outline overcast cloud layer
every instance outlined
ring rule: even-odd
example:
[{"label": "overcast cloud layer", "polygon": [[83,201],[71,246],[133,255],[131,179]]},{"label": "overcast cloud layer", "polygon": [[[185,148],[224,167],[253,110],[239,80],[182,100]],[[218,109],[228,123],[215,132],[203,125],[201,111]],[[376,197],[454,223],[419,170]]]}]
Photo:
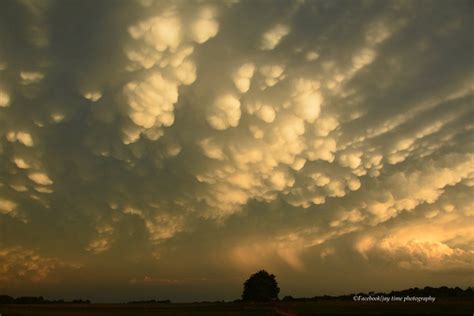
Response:
[{"label": "overcast cloud layer", "polygon": [[175,300],[230,299],[239,297],[243,280],[255,270],[265,268],[277,275],[283,295],[313,295],[434,285],[470,286],[474,280],[474,142],[472,1],[115,1],[5,1],[0,2],[0,290],[15,295],[80,296],[107,301],[161,297]]}]

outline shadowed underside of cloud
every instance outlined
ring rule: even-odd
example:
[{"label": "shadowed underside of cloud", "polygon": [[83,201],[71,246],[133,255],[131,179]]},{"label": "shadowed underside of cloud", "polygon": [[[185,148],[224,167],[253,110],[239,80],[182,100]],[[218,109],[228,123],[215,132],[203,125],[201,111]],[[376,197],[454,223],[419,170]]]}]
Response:
[{"label": "shadowed underside of cloud", "polygon": [[[314,269],[331,275],[330,261],[351,271],[384,265],[393,275],[416,272],[424,276],[445,271],[471,271],[474,263],[474,206],[473,85],[472,4],[468,1],[437,2],[295,1],[266,2],[262,1],[24,1],[6,1],[0,5],[0,166],[0,265],[0,279],[13,289],[32,283],[47,284],[49,279],[78,282],[72,274],[106,284],[153,286],[162,289],[203,280],[223,286],[222,280],[230,280],[264,266],[279,272],[283,280],[296,273],[306,277],[306,288],[315,281]],[[451,273],[439,282],[469,282],[463,273]],[[352,286],[352,281],[343,282],[334,275],[334,288]]]}]

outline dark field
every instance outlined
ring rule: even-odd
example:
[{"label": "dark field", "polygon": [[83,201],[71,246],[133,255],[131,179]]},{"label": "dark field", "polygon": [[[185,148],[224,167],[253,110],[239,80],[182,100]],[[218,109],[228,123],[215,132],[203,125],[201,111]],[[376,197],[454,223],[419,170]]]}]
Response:
[{"label": "dark field", "polygon": [[474,302],[469,300],[439,300],[433,303],[366,303],[330,300],[332,301],[302,302],[280,302],[275,304],[225,303],[190,303],[158,304],[132,304],[84,304],[30,305],[0,305],[0,316],[82,316],[130,316],[134,315],[141,316],[155,315],[172,316],[196,315],[229,316],[246,315],[251,316],[282,315],[286,316],[295,315],[307,316],[314,315],[474,315]]}]

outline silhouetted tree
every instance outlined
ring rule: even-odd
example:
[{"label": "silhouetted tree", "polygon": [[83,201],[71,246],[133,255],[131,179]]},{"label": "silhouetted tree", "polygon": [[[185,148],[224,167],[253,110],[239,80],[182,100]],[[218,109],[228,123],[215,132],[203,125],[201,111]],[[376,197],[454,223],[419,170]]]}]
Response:
[{"label": "silhouetted tree", "polygon": [[264,270],[258,272],[250,276],[250,277],[244,284],[244,288],[242,298],[245,301],[268,301],[278,299],[278,295],[280,291],[274,275],[269,273]]}]

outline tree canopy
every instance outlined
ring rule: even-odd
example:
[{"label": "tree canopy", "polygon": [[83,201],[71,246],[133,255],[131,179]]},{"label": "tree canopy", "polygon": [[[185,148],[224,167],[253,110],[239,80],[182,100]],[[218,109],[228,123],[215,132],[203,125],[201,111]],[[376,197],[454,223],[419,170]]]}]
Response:
[{"label": "tree canopy", "polygon": [[274,275],[269,273],[264,270],[261,270],[250,276],[248,280],[246,280],[244,284],[244,288],[242,296],[242,300],[247,301],[267,301],[274,300],[278,299],[278,295],[280,291],[276,280]]}]

